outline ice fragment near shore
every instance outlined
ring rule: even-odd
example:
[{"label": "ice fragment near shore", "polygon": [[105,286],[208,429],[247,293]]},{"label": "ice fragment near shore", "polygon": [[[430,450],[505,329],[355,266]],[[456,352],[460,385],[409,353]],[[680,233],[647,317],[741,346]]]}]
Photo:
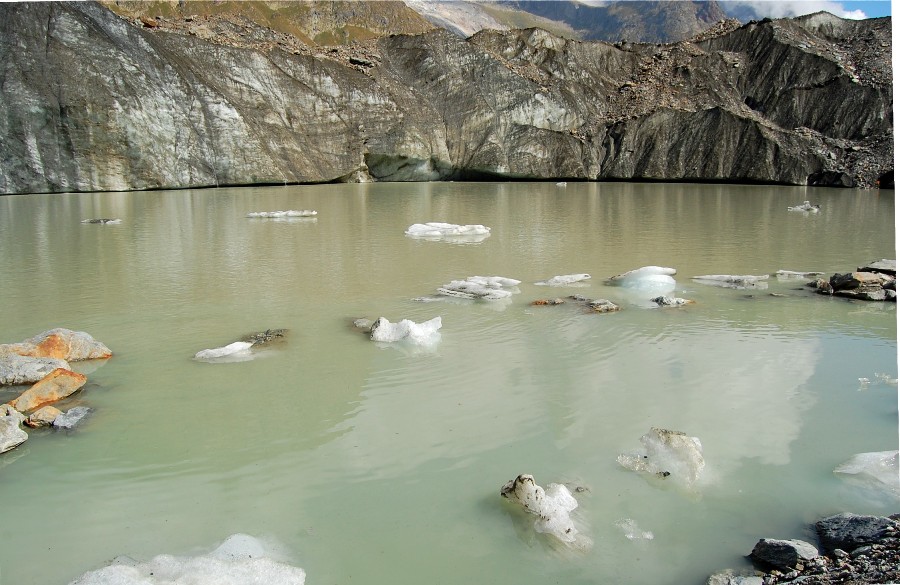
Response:
[{"label": "ice fragment near shore", "polygon": [[405,318],[397,323],[391,323],[388,319],[381,317],[374,322],[371,329],[370,339],[379,342],[395,342],[406,340],[418,345],[429,345],[437,342],[440,338],[438,331],[442,325],[441,317],[439,316],[419,324]]},{"label": "ice fragment near shore", "polygon": [[785,270],[780,269],[776,273],[776,277],[779,279],[799,279],[816,278],[821,276],[825,273],[809,271],[809,272]]},{"label": "ice fragment near shore", "polygon": [[619,455],[617,459],[619,464],[630,470],[652,474],[660,478],[669,478],[689,486],[696,482],[705,466],[705,462],[702,455],[702,447],[698,438],[689,436],[682,432],[653,427],[639,439],[645,450],[637,453]]},{"label": "ice fragment near shore", "polygon": [[125,557],[119,557],[106,567],[86,573],[69,585],[169,585],[177,583],[204,585],[304,585],[305,573],[302,569],[272,558],[268,549],[260,540],[246,535],[238,534],[230,537],[217,549],[206,555],[190,557],[179,557],[165,554],[157,556],[146,562],[141,562]]},{"label": "ice fragment near shore", "polygon": [[198,360],[220,360],[223,358],[233,358],[250,357],[250,348],[254,343],[238,341],[227,345],[223,347],[202,350],[196,353],[194,358]]},{"label": "ice fragment near shore", "polygon": [[549,484],[546,491],[540,486],[536,484],[532,475],[522,474],[507,482],[501,489],[501,496],[519,504],[527,511],[538,516],[534,526],[537,532],[549,534],[566,543],[576,543],[578,532],[569,513],[578,507],[577,501],[565,486],[553,483]]},{"label": "ice fragment near shore", "polygon": [[809,201],[805,201],[801,204],[796,206],[792,206],[788,207],[789,212],[790,211],[808,212],[817,213],[820,211],[820,205],[817,204],[813,205]]},{"label": "ice fragment near shore", "polygon": [[897,465],[900,458],[900,451],[895,451],[869,452],[856,454],[851,459],[836,467],[833,472],[840,475],[849,476],[869,486],[885,490],[900,497],[900,466]]},{"label": "ice fragment near shore", "polygon": [[656,266],[645,266],[609,278],[608,283],[629,288],[644,289],[651,289],[664,288],[669,289],[674,288],[676,282],[673,277],[676,273],[676,269],[668,267]]},{"label": "ice fragment near shore", "polygon": [[491,300],[497,300],[510,297],[514,292],[503,288],[517,286],[521,282],[513,279],[497,276],[490,277],[474,276],[463,280],[454,280],[437,289],[439,295],[461,298]]},{"label": "ice fragment near shore", "polygon": [[536,282],[535,285],[548,286],[563,286],[584,281],[592,277],[588,274],[572,274],[568,275],[559,275],[543,281]]},{"label": "ice fragment near shore", "polygon": [[422,224],[413,224],[406,229],[405,234],[410,237],[441,241],[441,240],[473,243],[482,241],[490,235],[490,228],[479,224],[461,225],[438,222],[429,222]]}]

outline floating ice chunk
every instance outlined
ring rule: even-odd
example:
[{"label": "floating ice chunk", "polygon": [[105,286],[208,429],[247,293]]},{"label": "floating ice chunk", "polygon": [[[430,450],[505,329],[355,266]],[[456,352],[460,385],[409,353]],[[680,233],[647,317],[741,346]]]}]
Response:
[{"label": "floating ice chunk", "polygon": [[441,336],[438,332],[442,325],[441,317],[439,316],[419,324],[405,318],[397,323],[391,323],[388,319],[381,317],[374,322],[371,329],[370,339],[379,342],[395,342],[406,340],[418,345],[429,345],[439,340]]},{"label": "floating ice chunk", "polygon": [[808,272],[784,270],[778,270],[775,276],[779,279],[799,279],[816,278],[823,275],[825,273],[819,272],[814,272],[810,271]]},{"label": "floating ice chunk", "polygon": [[578,507],[577,501],[564,485],[550,483],[546,491],[540,486],[536,484],[532,475],[522,474],[507,482],[501,489],[501,496],[519,504],[529,512],[538,516],[534,526],[537,532],[549,534],[566,543],[576,543],[578,532],[569,513]]},{"label": "floating ice chunk", "polygon": [[658,266],[645,266],[608,278],[609,283],[626,287],[641,289],[674,288],[676,282],[673,276],[677,272],[674,268]]},{"label": "floating ice chunk", "polygon": [[276,211],[267,211],[249,212],[245,217],[252,218],[288,218],[311,217],[317,216],[317,211],[313,210],[280,210]]},{"label": "floating ice chunk", "polygon": [[556,185],[558,187],[566,187],[567,185],[567,183],[565,182],[557,182]]},{"label": "floating ice chunk", "polygon": [[897,465],[900,458],[900,450],[889,451],[860,453],[855,455],[849,460],[833,469],[834,473],[847,476],[851,476],[855,479],[875,488],[884,489],[896,495],[900,495],[900,466]]},{"label": "floating ice chunk", "polygon": [[584,281],[592,277],[588,274],[572,274],[568,275],[563,275],[555,276],[544,281],[535,282],[536,285],[549,286],[563,286]]},{"label": "floating ice chunk", "polygon": [[898,379],[894,378],[887,374],[883,373],[875,373],[874,376],[877,381],[884,384],[889,385],[898,386]]},{"label": "floating ice chunk", "polygon": [[799,205],[788,207],[789,212],[790,211],[808,212],[817,213],[820,211],[820,205],[816,204],[812,206],[808,200]]},{"label": "floating ice chunk", "polygon": [[146,562],[141,562],[125,557],[119,557],[106,567],[86,573],[71,583],[71,585],[171,585],[175,584],[218,585],[304,585],[306,573],[300,568],[275,559],[261,541],[246,535],[233,535],[211,554],[192,557],[178,557],[170,555],[159,555]]},{"label": "floating ice chunk", "polygon": [[492,300],[506,299],[512,295],[513,291],[502,289],[506,287],[515,287],[520,281],[499,276],[489,277],[474,276],[463,280],[455,280],[437,289],[440,295],[462,298]]},{"label": "floating ice chunk", "polygon": [[216,360],[221,358],[250,357],[250,348],[254,343],[248,342],[237,341],[220,348],[207,349],[199,351],[195,354],[194,358],[198,360]]},{"label": "floating ice chunk", "polygon": [[671,478],[688,486],[696,482],[705,465],[702,453],[702,447],[698,438],[689,436],[682,432],[652,427],[649,432],[640,438],[645,451],[634,454],[620,454],[617,459],[619,464],[630,470],[649,473],[661,478]]},{"label": "floating ice chunk", "polygon": [[615,522],[615,525],[622,530],[625,536],[630,540],[651,540],[655,538],[651,531],[645,531],[639,528],[634,520],[626,518]]},{"label": "floating ice chunk", "polygon": [[729,288],[741,289],[750,288],[766,289],[769,285],[765,282],[769,277],[768,273],[765,275],[702,275],[692,277],[692,280],[697,281],[698,283]]},{"label": "floating ice chunk", "polygon": [[477,243],[487,238],[490,234],[490,228],[479,224],[461,225],[438,222],[429,222],[422,224],[414,224],[408,227],[404,234],[411,237],[439,241],[447,241],[465,243]]}]

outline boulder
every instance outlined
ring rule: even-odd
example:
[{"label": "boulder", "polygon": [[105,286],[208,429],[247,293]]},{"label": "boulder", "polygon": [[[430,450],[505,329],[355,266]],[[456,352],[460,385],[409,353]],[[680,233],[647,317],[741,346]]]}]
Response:
[{"label": "boulder", "polygon": [[817,547],[807,542],[799,540],[782,540],[765,538],[759,540],[750,554],[751,559],[776,568],[786,570],[794,569],[798,564],[815,559],[819,556]]},{"label": "boulder", "polygon": [[9,404],[0,404],[0,418],[5,417],[11,417],[15,419],[18,424],[23,424],[26,417],[20,412],[14,408]]},{"label": "boulder", "polygon": [[51,426],[54,422],[62,413],[59,409],[49,405],[40,408],[27,417],[24,423],[25,425],[33,428]]},{"label": "boulder", "polygon": [[10,416],[4,416],[0,418],[0,453],[4,453],[16,447],[28,439],[27,433],[20,428],[17,418]]},{"label": "boulder", "polygon": [[9,403],[12,407],[21,412],[27,412],[32,411],[44,405],[52,403],[67,397],[81,388],[86,382],[86,376],[63,368],[57,368],[18,397]]},{"label": "boulder", "polygon": [[880,260],[874,261],[864,266],[856,268],[858,272],[872,272],[885,274],[893,276],[896,276],[896,259],[882,259]]},{"label": "boulder", "polygon": [[875,543],[896,531],[900,527],[900,523],[890,518],[844,513],[825,518],[819,521],[815,525],[821,547],[829,552],[839,549],[847,551],[851,551],[859,547]]},{"label": "boulder", "polygon": [[65,360],[55,358],[22,356],[12,353],[0,354],[0,385],[14,385],[33,384],[38,381],[57,368],[69,369],[69,364]]},{"label": "boulder", "polygon": [[112,353],[110,349],[87,333],[74,331],[62,328],[56,328],[42,333],[21,343],[0,345],[0,354],[11,353],[32,357],[47,357],[73,361],[93,359],[99,359],[111,357]]},{"label": "boulder", "polygon": [[895,295],[889,295],[887,291],[895,289],[895,278],[889,275],[875,272],[858,271],[844,274],[834,274],[829,280],[828,287],[818,286],[819,291],[828,294],[828,289],[832,289],[834,295],[857,299],[873,301],[895,300]]},{"label": "boulder", "polygon": [[737,574],[732,570],[727,570],[711,575],[707,581],[707,585],[764,585],[763,577],[756,575],[751,575]]}]

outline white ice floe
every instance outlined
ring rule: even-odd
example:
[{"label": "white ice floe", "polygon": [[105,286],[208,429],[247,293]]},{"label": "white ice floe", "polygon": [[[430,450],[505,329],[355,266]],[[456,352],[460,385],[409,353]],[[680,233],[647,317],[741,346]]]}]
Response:
[{"label": "white ice floe", "polygon": [[851,478],[869,487],[885,491],[900,497],[900,468],[898,468],[898,459],[900,459],[900,451],[895,451],[869,452],[856,454],[849,460],[838,466],[832,471],[836,474]]},{"label": "white ice floe", "polygon": [[637,523],[632,519],[627,518],[615,522],[615,525],[622,530],[626,538],[630,540],[650,540],[654,539],[654,534],[650,531],[645,531],[638,527]]},{"label": "white ice floe", "polygon": [[251,218],[292,218],[313,217],[317,216],[317,211],[313,210],[280,210],[276,211],[260,211],[247,213],[246,217]]},{"label": "white ice floe", "polygon": [[677,482],[687,486],[694,484],[698,479],[705,465],[700,440],[696,437],[691,437],[682,432],[653,427],[639,439],[644,449],[639,452],[619,455],[617,459],[619,464],[630,470],[652,474],[659,478]]},{"label": "white ice floe", "polygon": [[242,358],[247,359],[251,356],[250,347],[254,344],[250,342],[237,341],[222,347],[202,350],[196,353],[194,358],[198,360],[225,361],[240,361]]},{"label": "white ice floe", "polygon": [[543,281],[535,282],[536,285],[547,286],[564,286],[585,281],[592,277],[588,274],[571,274],[567,275],[559,275]]},{"label": "white ice floe", "polygon": [[696,276],[691,278],[698,283],[728,288],[743,289],[751,288],[762,289],[768,288],[767,281],[770,275],[732,275],[713,274]]},{"label": "white ice floe", "polygon": [[820,209],[820,205],[817,204],[813,205],[808,201],[805,201],[801,204],[796,206],[788,207],[788,211],[794,211],[807,212],[818,213]]},{"label": "white ice floe", "polygon": [[584,544],[589,541],[580,536],[570,513],[578,507],[578,502],[564,485],[554,483],[548,484],[546,491],[540,486],[536,484],[532,475],[522,474],[507,482],[501,489],[501,496],[519,504],[527,511],[538,516],[534,526],[535,530],[540,533],[545,533],[555,537],[566,544],[573,544],[577,542]]},{"label": "white ice floe", "polygon": [[410,237],[438,241],[444,241],[464,243],[476,243],[482,241],[490,235],[490,228],[479,224],[467,225],[461,225],[438,222],[430,222],[422,224],[413,224],[406,229],[405,234]]},{"label": "white ice floe", "polygon": [[440,335],[438,331],[442,326],[441,316],[418,324],[406,318],[396,323],[392,323],[387,319],[383,317],[378,318],[371,327],[370,339],[377,342],[391,342],[408,341],[416,345],[430,346],[440,340]]},{"label": "white ice floe", "polygon": [[671,289],[675,287],[676,282],[673,277],[676,273],[676,269],[668,267],[656,266],[644,266],[609,278],[608,283],[625,287],[645,290],[648,289]]},{"label": "white ice floe", "polygon": [[497,276],[490,277],[475,276],[462,280],[454,280],[437,289],[438,295],[470,299],[497,300],[508,298],[517,290],[505,290],[521,284],[518,280]]},{"label": "white ice floe", "polygon": [[565,182],[557,182],[556,185],[558,187],[566,187],[567,185],[567,183]]},{"label": "white ice floe", "polygon": [[306,576],[304,570],[276,558],[264,542],[248,535],[237,534],[231,536],[218,548],[206,555],[181,557],[165,554],[161,554],[144,563],[127,557],[118,557],[105,567],[85,573],[69,585],[168,585],[181,584],[210,585],[304,585]]},{"label": "white ice floe", "polygon": [[778,270],[775,276],[779,279],[801,279],[816,278],[823,275],[823,272],[817,272],[809,271],[809,272],[785,270]]},{"label": "white ice floe", "polygon": [[118,218],[110,219],[112,218],[94,218],[90,219],[86,219],[81,221],[81,223],[90,224],[101,224],[105,225],[109,224],[113,225],[122,223],[122,220]]}]

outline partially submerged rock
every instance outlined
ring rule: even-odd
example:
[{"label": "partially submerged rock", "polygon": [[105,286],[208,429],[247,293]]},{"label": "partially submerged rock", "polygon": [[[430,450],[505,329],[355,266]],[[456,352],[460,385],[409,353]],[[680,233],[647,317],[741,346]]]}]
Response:
[{"label": "partially submerged rock", "polygon": [[760,563],[774,567],[778,569],[789,570],[794,568],[799,564],[815,560],[819,555],[817,547],[805,541],[792,539],[784,540],[764,538],[759,540],[750,554],[750,558]]},{"label": "partially submerged rock", "polygon": [[669,479],[690,486],[697,481],[705,465],[702,453],[702,447],[698,438],[689,436],[682,432],[652,427],[650,431],[641,437],[640,441],[644,448],[641,452],[618,455],[617,462],[627,469],[650,474],[662,479]]},{"label": "partially submerged rock", "polygon": [[70,369],[69,363],[63,359],[44,357],[37,357],[21,356],[17,354],[0,354],[0,385],[15,385],[32,384],[40,380],[57,368]]},{"label": "partially submerged rock", "polygon": [[9,403],[12,407],[21,412],[29,412],[47,404],[51,404],[69,396],[81,388],[86,382],[86,376],[63,368],[57,368],[23,393],[17,398]]},{"label": "partially submerged rock", "polygon": [[869,263],[869,264],[857,268],[857,271],[862,272],[872,272],[886,274],[892,276],[896,276],[896,259],[881,259]]},{"label": "partially submerged rock", "polygon": [[560,298],[553,299],[539,299],[532,302],[531,305],[536,306],[554,306],[558,305],[565,304],[564,300]]},{"label": "partially submerged rock", "polygon": [[118,218],[93,218],[89,219],[81,220],[81,223],[90,224],[119,224],[123,221]]},{"label": "partially submerged rock", "polygon": [[682,298],[678,297],[659,296],[650,300],[655,303],[660,307],[664,307],[683,306],[689,304],[694,304],[695,301]]},{"label": "partially submerged rock", "polygon": [[111,350],[86,332],[78,332],[63,328],[56,328],[42,333],[32,338],[19,343],[0,345],[0,354],[14,354],[31,357],[48,357],[71,361],[109,358],[112,354]]},{"label": "partially submerged rock", "polygon": [[775,274],[778,279],[801,279],[816,278],[823,275],[825,273],[810,271],[793,271],[780,269]]},{"label": "partially submerged rock", "polygon": [[691,277],[693,281],[703,284],[739,289],[753,288],[760,289],[766,289],[768,286],[767,281],[770,275],[733,275],[712,274]]},{"label": "partially submerged rock", "polygon": [[538,516],[534,526],[537,532],[549,534],[566,543],[576,543],[578,532],[569,513],[577,508],[578,502],[564,485],[553,483],[549,484],[546,491],[540,486],[536,484],[532,475],[526,474],[520,474],[514,479],[509,481],[502,487],[500,492],[501,496],[520,505],[527,511]]},{"label": "partially submerged rock", "polygon": [[33,428],[44,427],[52,425],[54,421],[62,412],[57,408],[48,405],[40,408],[27,417],[24,423],[27,426]]},{"label": "partially submerged rock", "polygon": [[591,278],[590,274],[584,273],[580,274],[558,275],[543,281],[536,282],[533,284],[544,286],[564,286],[584,281]]},{"label": "partially submerged rock", "polygon": [[378,318],[371,327],[370,334],[371,340],[379,342],[396,342],[406,340],[417,345],[429,345],[437,342],[440,338],[438,331],[443,325],[439,316],[419,324],[407,319],[403,319],[397,323],[392,323],[387,319],[383,317]]},{"label": "partially submerged rock", "polygon": [[13,449],[24,442],[28,439],[28,434],[20,428],[20,422],[16,417],[10,416],[0,416],[0,453],[4,453]]},{"label": "partially submerged rock", "polygon": [[607,299],[592,299],[579,295],[573,295],[567,298],[583,304],[586,308],[592,312],[602,313],[615,312],[620,310],[620,307]]},{"label": "partially submerged rock", "polygon": [[835,273],[829,280],[819,279],[809,284],[821,294],[840,296],[855,299],[873,301],[892,301],[896,302],[895,277],[884,273],[863,271],[841,274]]},{"label": "partially submerged rock", "polygon": [[239,340],[243,342],[249,342],[255,346],[268,344],[274,341],[279,341],[283,340],[287,332],[287,329],[267,329],[267,330],[246,335]]}]

